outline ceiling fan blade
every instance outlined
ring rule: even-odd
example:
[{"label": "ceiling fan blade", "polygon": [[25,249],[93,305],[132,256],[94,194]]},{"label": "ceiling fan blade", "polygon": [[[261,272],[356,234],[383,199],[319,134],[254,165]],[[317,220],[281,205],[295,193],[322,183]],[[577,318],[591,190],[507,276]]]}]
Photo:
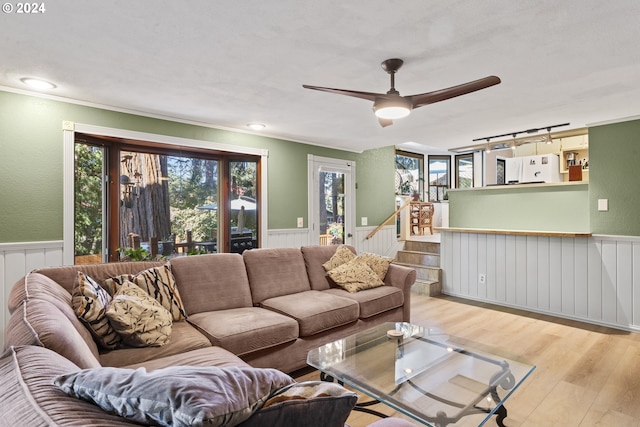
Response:
[{"label": "ceiling fan blade", "polygon": [[380,124],[383,128],[393,124],[393,120],[389,119],[378,118],[378,120]]},{"label": "ceiling fan blade", "polygon": [[448,88],[426,93],[414,95],[407,97],[411,99],[414,108],[442,101],[484,89],[497,84],[501,82],[500,78],[493,76],[489,76],[484,78],[473,81]]},{"label": "ceiling fan blade", "polygon": [[359,98],[371,101],[375,101],[375,98],[383,94],[368,92],[355,91],[351,90],[339,89],[322,87],[306,85],[303,85],[304,88],[321,91],[343,95]]}]

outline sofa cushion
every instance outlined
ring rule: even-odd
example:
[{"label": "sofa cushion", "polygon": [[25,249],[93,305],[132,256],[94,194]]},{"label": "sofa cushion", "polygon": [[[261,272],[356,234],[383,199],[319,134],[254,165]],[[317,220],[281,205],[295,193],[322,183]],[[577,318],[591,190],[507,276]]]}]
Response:
[{"label": "sofa cushion", "polygon": [[333,282],[342,288],[350,292],[356,292],[385,285],[384,283],[373,270],[369,267],[367,263],[357,258],[351,261],[341,265],[333,269],[327,273]]},{"label": "sofa cushion", "polygon": [[72,306],[77,316],[87,327],[100,347],[106,349],[113,349],[117,347],[121,341],[120,335],[115,331],[110,323],[106,313],[107,308],[111,302],[111,297],[108,292],[104,289],[90,277],[81,272],[77,272],[76,283],[72,295]]},{"label": "sofa cushion", "polygon": [[297,322],[292,318],[258,307],[246,307],[233,309],[208,312],[191,315],[187,320],[205,334],[214,345],[222,347],[237,355],[242,355],[265,349],[298,339],[299,327]]},{"label": "sofa cushion", "polygon": [[81,370],[74,363],[55,352],[45,348],[34,346],[17,346],[8,348],[0,360],[0,426],[23,426],[36,427],[59,426],[75,427],[94,426],[130,426],[135,425],[122,418],[106,413],[95,405],[68,396],[53,385],[53,379],[59,375],[72,373]]},{"label": "sofa cushion", "polygon": [[13,287],[9,298],[15,298],[14,302],[20,302],[10,312],[19,307],[21,317],[24,309],[22,304],[25,299],[46,301],[50,303],[62,313],[70,322],[83,339],[95,357],[98,357],[99,351],[93,337],[88,329],[78,318],[72,307],[72,296],[66,289],[62,287],[47,276],[37,273],[29,273]]},{"label": "sofa cushion", "polygon": [[357,321],[359,314],[359,308],[358,303],[350,299],[318,291],[307,291],[291,295],[287,295],[268,299],[263,301],[260,306],[291,317],[298,322],[301,337],[308,336]]},{"label": "sofa cushion", "polygon": [[121,347],[115,350],[108,351],[99,355],[100,365],[105,366],[121,367],[126,365],[143,364],[147,361],[161,358],[199,349],[211,347],[211,342],[193,326],[184,321],[173,323],[172,328],[171,338],[169,342],[161,347]]},{"label": "sofa cushion", "polygon": [[119,276],[125,274],[136,274],[144,270],[165,264],[165,262],[149,261],[138,261],[136,262],[118,262],[110,263],[77,265],[56,267],[48,267],[35,270],[35,272],[42,274],[50,278],[71,293],[73,289],[76,276],[78,271],[83,272],[100,284],[103,285],[107,279]]},{"label": "sofa cushion", "polygon": [[[20,309],[15,310],[8,322],[5,345],[34,345],[48,348],[63,356],[82,368],[99,367],[97,349],[92,339],[82,336],[67,317],[51,302],[37,299],[23,301]],[[92,348],[89,343],[93,344]]]},{"label": "sofa cushion", "polygon": [[360,310],[359,318],[364,319],[375,316],[379,314],[402,306],[404,302],[404,292],[398,288],[391,286],[381,286],[364,291],[352,293],[340,288],[333,288],[323,292],[354,300],[359,304]]},{"label": "sofa cushion", "polygon": [[169,263],[144,270],[134,276],[134,283],[144,290],[161,304],[166,309],[171,313],[173,321],[179,321],[186,318],[183,304]]},{"label": "sofa cushion", "polygon": [[[71,293],[54,281],[48,277],[38,273],[31,272],[19,280],[13,287],[9,295],[8,304],[9,312],[12,313],[17,307],[21,306],[22,301],[26,299],[44,299],[53,303],[58,307],[63,308],[71,308]],[[74,312],[72,317],[78,319]]]},{"label": "sofa cushion", "polygon": [[252,415],[247,421],[243,422],[240,426],[247,427],[277,426],[282,427],[343,427],[358,399],[357,394],[346,389],[338,384],[321,381],[308,381],[288,385],[274,393],[265,403],[262,408]]},{"label": "sofa cushion", "polygon": [[274,249],[257,249],[246,251],[242,255],[244,260],[249,280],[253,302],[255,304],[259,304],[266,299],[311,290],[303,258],[300,250],[296,248],[276,248]]},{"label": "sofa cushion", "polygon": [[172,327],[171,313],[142,289],[131,282],[124,281],[114,296],[106,311],[106,315],[115,331],[122,337],[123,342],[130,346],[136,347],[155,346],[161,346],[167,343],[170,339]]},{"label": "sofa cushion", "polygon": [[219,426],[234,426],[250,417],[274,391],[294,382],[291,377],[275,369],[261,369],[242,367],[223,368],[209,367],[175,366],[148,372],[144,369],[100,368],[79,371],[55,377],[54,384],[69,395],[95,403],[106,411],[140,423],[180,427],[204,425]]},{"label": "sofa cushion", "polygon": [[174,366],[205,366],[228,367],[250,367],[250,365],[229,351],[220,347],[214,346],[193,350],[177,354],[143,362],[122,366],[120,367],[135,369],[143,367],[149,371]]},{"label": "sofa cushion", "polygon": [[[340,246],[332,245],[327,246],[315,245],[301,247],[301,252],[303,256],[310,284],[312,290],[325,290],[335,286],[331,284],[327,277],[327,272],[323,266],[333,255]],[[348,245],[340,245],[347,248],[355,255],[355,248]]]},{"label": "sofa cushion", "polygon": [[185,310],[188,315],[203,312],[253,306],[252,302],[248,279],[243,259],[240,254],[235,254],[219,253],[174,258],[170,262],[177,286],[180,290]]}]

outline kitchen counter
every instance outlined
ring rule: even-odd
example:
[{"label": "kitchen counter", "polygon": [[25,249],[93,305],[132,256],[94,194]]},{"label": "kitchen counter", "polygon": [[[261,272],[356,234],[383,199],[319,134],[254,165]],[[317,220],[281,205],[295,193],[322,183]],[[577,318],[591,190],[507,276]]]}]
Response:
[{"label": "kitchen counter", "polygon": [[511,235],[541,236],[552,237],[589,237],[593,234],[586,232],[574,232],[552,231],[542,231],[520,230],[508,230],[490,229],[472,228],[450,227],[435,227],[436,230],[441,232],[464,233],[492,234]]}]

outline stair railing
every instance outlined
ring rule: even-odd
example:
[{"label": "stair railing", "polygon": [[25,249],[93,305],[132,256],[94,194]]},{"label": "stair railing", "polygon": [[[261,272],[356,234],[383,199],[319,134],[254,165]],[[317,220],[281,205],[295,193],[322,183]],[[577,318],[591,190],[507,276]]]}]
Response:
[{"label": "stair railing", "polygon": [[369,240],[371,238],[387,224],[406,208],[410,205],[411,199],[412,198],[407,197],[407,199],[404,204],[393,213],[385,220],[375,229],[370,233],[366,236],[365,240]]}]

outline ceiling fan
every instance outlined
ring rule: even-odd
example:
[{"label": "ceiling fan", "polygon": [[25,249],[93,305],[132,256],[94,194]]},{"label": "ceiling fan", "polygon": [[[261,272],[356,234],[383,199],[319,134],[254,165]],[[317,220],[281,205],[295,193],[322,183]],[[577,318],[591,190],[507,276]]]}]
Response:
[{"label": "ceiling fan", "polygon": [[395,88],[395,73],[402,67],[404,60],[395,58],[386,60],[381,63],[382,68],[390,75],[390,89],[386,94],[321,87],[317,86],[303,85],[304,88],[350,96],[374,102],[373,109],[382,128],[393,124],[393,120],[407,116],[413,109],[459,96],[490,87],[501,82],[500,77],[490,76],[477,80],[440,90],[415,95],[401,96]]}]

